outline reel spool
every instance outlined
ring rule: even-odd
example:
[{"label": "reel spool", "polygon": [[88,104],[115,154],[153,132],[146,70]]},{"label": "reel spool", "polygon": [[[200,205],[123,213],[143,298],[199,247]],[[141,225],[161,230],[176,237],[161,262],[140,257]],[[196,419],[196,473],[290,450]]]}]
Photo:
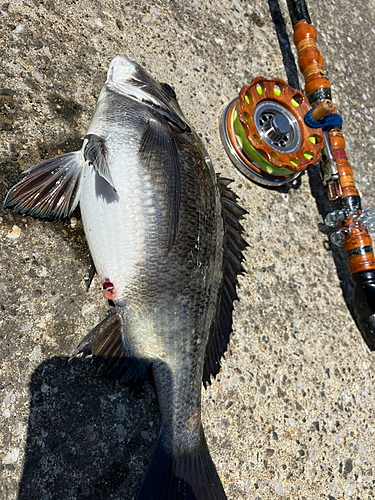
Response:
[{"label": "reel spool", "polygon": [[312,129],[305,124],[304,117],[311,107],[306,97],[300,91],[293,89],[285,82],[277,78],[270,80],[260,77],[253,79],[250,85],[242,88],[238,98],[233,99],[225,109],[221,125],[221,137],[228,155],[240,171],[247,177],[261,184],[269,186],[280,186],[294,180],[309,166],[314,166],[320,161],[321,151],[325,145],[324,135],[321,129]]}]

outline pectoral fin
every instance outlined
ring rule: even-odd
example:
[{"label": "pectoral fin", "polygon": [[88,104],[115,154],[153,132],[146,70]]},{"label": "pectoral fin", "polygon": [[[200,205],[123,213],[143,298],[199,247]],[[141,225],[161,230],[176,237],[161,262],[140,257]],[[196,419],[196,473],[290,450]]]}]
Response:
[{"label": "pectoral fin", "polygon": [[172,135],[169,128],[155,120],[149,122],[141,142],[139,153],[140,160],[145,170],[149,172],[153,179],[154,185],[161,189],[166,200],[166,205],[171,206],[167,214],[168,240],[167,250],[169,253],[175,242],[178,228],[181,196],[181,189],[180,166],[178,156],[178,152]]},{"label": "pectoral fin", "polygon": [[88,134],[82,138],[86,140],[83,146],[83,154],[84,158],[94,169],[99,175],[103,178],[115,189],[112,177],[110,172],[109,161],[109,157],[106,143],[105,139],[97,135],[93,134]]},{"label": "pectoral fin", "polygon": [[80,151],[62,155],[45,161],[37,165],[32,167],[24,172],[25,177],[12,188],[8,193],[4,201],[4,205],[8,207],[13,207],[14,211],[31,215],[43,218],[49,217],[53,217],[57,218],[69,216],[76,207],[79,201],[82,175],[87,164]]}]

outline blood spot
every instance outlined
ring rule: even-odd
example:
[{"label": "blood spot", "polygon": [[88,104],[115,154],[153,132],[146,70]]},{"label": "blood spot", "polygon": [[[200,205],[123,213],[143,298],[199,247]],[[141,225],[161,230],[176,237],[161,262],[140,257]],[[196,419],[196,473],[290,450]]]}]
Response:
[{"label": "blood spot", "polygon": [[104,292],[104,297],[108,300],[112,300],[115,298],[116,294],[116,290],[113,284],[108,278],[104,278],[102,281],[102,284]]},{"label": "blood spot", "polygon": [[188,425],[189,430],[192,431],[196,428],[200,421],[200,411],[199,409],[195,409],[189,416]]}]

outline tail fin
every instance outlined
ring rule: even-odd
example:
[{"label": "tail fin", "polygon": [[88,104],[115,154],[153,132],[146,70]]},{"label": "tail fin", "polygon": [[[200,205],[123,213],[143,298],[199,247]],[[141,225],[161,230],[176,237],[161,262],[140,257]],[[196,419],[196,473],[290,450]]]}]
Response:
[{"label": "tail fin", "polygon": [[200,433],[200,441],[197,446],[174,455],[168,445],[169,440],[165,430],[162,426],[145,476],[136,500],[227,500],[224,490],[209,452],[202,427]]}]

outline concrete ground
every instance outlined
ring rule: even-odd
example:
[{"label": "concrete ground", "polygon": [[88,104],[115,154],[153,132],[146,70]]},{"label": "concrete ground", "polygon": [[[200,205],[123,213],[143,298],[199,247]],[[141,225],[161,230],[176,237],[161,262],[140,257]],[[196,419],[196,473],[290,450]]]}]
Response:
[{"label": "concrete ground", "polygon": [[[11,0],[0,5],[0,199],[20,177],[22,171],[42,159],[80,148],[111,58],[119,52],[145,66],[158,79],[175,87],[182,110],[204,140],[216,170],[235,180],[232,185],[249,214],[243,223],[250,246],[246,252],[246,276],[241,277],[240,301],[236,303],[231,347],[216,382],[203,393],[203,421],[210,449],[229,500],[290,498],[304,500],[371,499],[375,480],[374,361],[351,317],[351,283],[342,251],[330,247],[322,218],[331,210],[316,170],[306,173],[295,186],[276,190],[263,189],[242,176],[232,165],[221,144],[218,127],[222,109],[253,76],[289,78],[290,84],[299,85],[291,47],[291,30],[284,1],[270,0],[251,2],[222,0],[166,1],[67,0]],[[90,363],[77,359],[68,365],[66,361],[78,341],[105,315],[107,308],[98,279],[86,294],[83,280],[89,256],[79,215],[64,222],[41,221],[17,215],[1,208],[0,229],[1,262],[0,399],[0,499],[135,499],[156,438],[159,421],[157,402],[150,380],[135,397],[129,389],[94,376]],[[347,150],[365,206],[374,205],[374,110],[375,24],[374,1],[355,3],[344,0],[316,0],[309,8],[333,91],[334,102],[343,116]]]}]

